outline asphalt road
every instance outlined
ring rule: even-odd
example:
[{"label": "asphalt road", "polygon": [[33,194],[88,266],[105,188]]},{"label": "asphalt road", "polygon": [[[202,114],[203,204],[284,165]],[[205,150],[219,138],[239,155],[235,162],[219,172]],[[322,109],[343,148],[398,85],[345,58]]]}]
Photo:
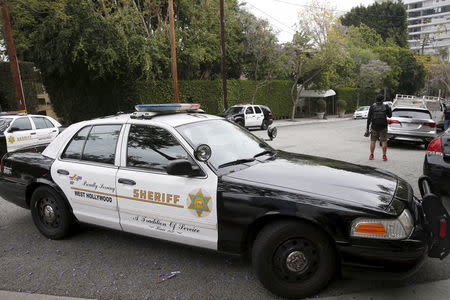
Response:
[{"label": "asphalt road", "polygon": [[[14,206],[0,199],[0,290],[78,297],[106,299],[272,299],[276,298],[265,290],[255,278],[248,261],[241,258],[105,229],[83,227],[80,233],[68,239],[59,241],[48,240],[38,233],[33,224],[29,211]],[[421,173],[424,154],[423,148],[412,146],[399,146],[389,150],[389,162],[383,162],[378,148],[375,161],[368,161],[368,139],[363,137],[364,121],[352,121],[285,127],[279,129],[278,138],[271,143],[274,147],[289,151],[324,156],[356,163],[369,165],[390,170],[408,180],[417,189],[416,180]],[[409,279],[400,281],[337,279],[324,291],[318,297],[338,295],[376,289],[405,286],[450,278],[450,257],[443,261],[427,260],[421,271]],[[166,274],[174,271],[182,272],[171,280],[157,284],[160,274]],[[264,132],[254,131],[257,135],[264,136]],[[446,203],[450,203],[450,199],[446,198]]]}]

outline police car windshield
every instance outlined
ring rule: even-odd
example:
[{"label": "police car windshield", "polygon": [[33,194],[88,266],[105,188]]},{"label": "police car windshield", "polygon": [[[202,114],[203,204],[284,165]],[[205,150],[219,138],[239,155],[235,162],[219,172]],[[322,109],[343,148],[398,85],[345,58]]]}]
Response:
[{"label": "police car windshield", "polygon": [[221,166],[231,162],[253,160],[255,156],[267,150],[274,151],[271,147],[244,129],[230,122],[223,120],[210,120],[183,125],[176,128],[177,130],[191,145],[194,148],[201,144],[206,144],[210,146],[212,150],[212,154],[209,162],[217,169]]},{"label": "police car windshield", "polygon": [[0,118],[0,134],[4,133],[4,131],[8,128],[10,123],[12,122],[12,118]]}]

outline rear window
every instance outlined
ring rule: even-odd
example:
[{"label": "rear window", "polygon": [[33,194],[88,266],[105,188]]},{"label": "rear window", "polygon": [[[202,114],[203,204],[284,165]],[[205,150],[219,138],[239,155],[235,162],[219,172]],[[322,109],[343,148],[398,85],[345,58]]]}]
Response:
[{"label": "rear window", "polygon": [[12,118],[0,118],[0,134],[4,133],[4,132],[9,126],[12,121]]},{"label": "rear window", "polygon": [[410,118],[413,119],[432,119],[431,115],[429,112],[413,110],[403,109],[397,109],[392,112],[392,117]]}]

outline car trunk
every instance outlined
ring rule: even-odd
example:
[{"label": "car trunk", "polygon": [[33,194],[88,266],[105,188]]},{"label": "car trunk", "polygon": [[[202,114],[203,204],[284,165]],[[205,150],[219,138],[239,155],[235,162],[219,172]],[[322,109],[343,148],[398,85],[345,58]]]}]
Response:
[{"label": "car trunk", "polygon": [[431,117],[428,111],[424,110],[404,109],[394,109],[392,116],[388,122],[390,128],[398,130],[410,131],[427,133],[436,131],[436,124]]}]

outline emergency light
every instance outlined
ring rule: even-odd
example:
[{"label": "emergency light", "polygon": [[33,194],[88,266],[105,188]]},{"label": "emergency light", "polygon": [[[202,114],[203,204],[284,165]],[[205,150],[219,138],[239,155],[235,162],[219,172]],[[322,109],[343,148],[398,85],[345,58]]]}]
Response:
[{"label": "emergency light", "polygon": [[139,112],[151,112],[166,113],[185,112],[194,111],[200,109],[200,104],[198,103],[172,103],[168,104],[140,104],[135,106],[136,111]]},{"label": "emergency light", "polygon": [[28,112],[25,110],[22,110],[18,111],[12,111],[0,112],[0,116],[13,115],[24,115]]}]

